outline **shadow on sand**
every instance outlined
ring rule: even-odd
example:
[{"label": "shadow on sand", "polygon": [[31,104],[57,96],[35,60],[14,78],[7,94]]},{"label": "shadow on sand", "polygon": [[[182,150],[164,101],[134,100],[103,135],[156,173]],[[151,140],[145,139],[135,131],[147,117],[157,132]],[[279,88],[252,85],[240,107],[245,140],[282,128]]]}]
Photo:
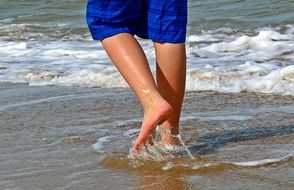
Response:
[{"label": "shadow on sand", "polygon": [[289,125],[287,126],[277,126],[269,127],[255,128],[257,127],[244,128],[236,130],[225,131],[214,133],[199,137],[197,144],[188,146],[188,148],[192,154],[194,156],[214,153],[219,149],[224,146],[228,143],[233,142],[252,140],[273,136],[280,136],[294,133],[294,125]]}]

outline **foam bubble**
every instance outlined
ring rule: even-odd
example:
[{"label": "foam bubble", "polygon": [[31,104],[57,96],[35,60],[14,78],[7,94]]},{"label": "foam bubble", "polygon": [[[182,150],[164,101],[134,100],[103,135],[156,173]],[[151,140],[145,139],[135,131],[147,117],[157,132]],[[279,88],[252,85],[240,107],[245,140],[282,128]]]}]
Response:
[{"label": "foam bubble", "polygon": [[[274,28],[265,28],[245,34],[237,30],[221,29],[217,30],[203,31],[202,33],[188,37],[187,50],[187,61],[188,65],[187,76],[187,85],[186,89],[189,91],[212,91],[236,93],[237,92],[251,92],[270,93],[286,95],[294,95],[293,73],[294,51],[294,34],[292,25],[287,25],[283,33]],[[0,81],[11,82],[19,82],[42,86],[47,85],[77,86],[90,87],[102,87],[106,88],[119,87],[127,87],[127,84],[116,68],[110,61],[101,44],[91,41],[87,37],[81,41],[77,40],[67,41],[62,40],[45,43],[41,41],[22,40],[10,41],[0,38],[0,55],[2,58],[0,65],[1,70]],[[144,49],[151,66],[152,72],[155,73],[155,55],[152,42],[145,40],[139,40]],[[0,24],[0,28],[4,27],[7,32],[14,27],[24,29],[41,26],[32,24],[22,24],[10,25]]]}]

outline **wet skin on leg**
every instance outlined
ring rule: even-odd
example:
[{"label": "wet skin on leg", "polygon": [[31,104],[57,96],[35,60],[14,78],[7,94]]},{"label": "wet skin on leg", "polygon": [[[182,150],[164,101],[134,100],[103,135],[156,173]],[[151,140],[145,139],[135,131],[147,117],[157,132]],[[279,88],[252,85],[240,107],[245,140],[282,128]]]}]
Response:
[{"label": "wet skin on leg", "polygon": [[186,51],[184,43],[177,44],[167,43],[162,43],[154,42],[154,46],[156,54],[156,77],[158,89],[162,97],[170,103],[174,112],[171,115],[161,126],[165,128],[171,129],[171,134],[167,133],[161,134],[162,142],[166,144],[176,144],[171,136],[179,134],[179,121],[181,113],[181,109],[185,91],[186,75]]},{"label": "wet skin on leg", "polygon": [[144,116],[140,132],[138,137],[134,143],[133,148],[137,150],[139,149],[140,145],[144,144],[145,142],[156,128],[157,124],[161,124],[169,118],[173,111],[171,105],[161,95],[158,90],[150,69],[146,56],[141,47],[137,41],[131,34],[127,33],[121,33],[114,36],[107,38],[102,41],[103,46],[110,58],[119,71],[138,97],[143,107],[144,112]]}]

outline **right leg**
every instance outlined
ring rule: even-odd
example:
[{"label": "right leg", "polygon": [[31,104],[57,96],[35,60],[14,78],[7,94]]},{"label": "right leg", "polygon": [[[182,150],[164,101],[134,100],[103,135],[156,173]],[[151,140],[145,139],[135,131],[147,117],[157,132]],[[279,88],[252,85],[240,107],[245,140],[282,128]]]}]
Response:
[{"label": "right leg", "polygon": [[172,113],[172,107],[168,102],[164,100],[158,91],[153,77],[149,67],[147,59],[141,47],[135,38],[131,34],[127,33],[121,33],[114,36],[107,38],[102,41],[102,44],[107,53],[114,64],[128,83],[138,97],[143,107],[144,112],[144,116],[142,124],[140,133],[138,137],[133,146],[136,149],[138,149],[140,145],[146,141],[151,133],[153,132],[157,124],[163,123]]}]

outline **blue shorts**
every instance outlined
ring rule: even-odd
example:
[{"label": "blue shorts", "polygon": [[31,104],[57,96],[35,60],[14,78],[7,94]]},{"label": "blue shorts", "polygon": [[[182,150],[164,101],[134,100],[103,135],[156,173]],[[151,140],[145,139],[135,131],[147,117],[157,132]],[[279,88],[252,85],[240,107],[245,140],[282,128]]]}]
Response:
[{"label": "blue shorts", "polygon": [[181,43],[185,42],[186,35],[187,15],[187,0],[88,0],[86,18],[89,29],[94,40],[102,40],[120,33],[128,33],[139,36],[139,37],[159,42],[176,43]]}]

